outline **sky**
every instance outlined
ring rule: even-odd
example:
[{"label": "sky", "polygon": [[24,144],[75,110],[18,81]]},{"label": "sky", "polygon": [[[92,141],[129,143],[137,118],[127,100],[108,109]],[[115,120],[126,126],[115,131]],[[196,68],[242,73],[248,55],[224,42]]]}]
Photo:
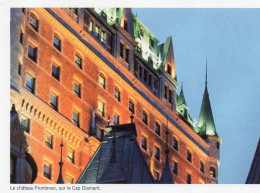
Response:
[{"label": "sky", "polygon": [[[205,86],[206,59],[208,67],[208,88],[216,129],[222,141],[220,153],[219,184],[244,184],[246,180],[253,158],[260,135],[260,109],[259,105],[260,93],[259,85],[260,79],[260,9],[179,9],[175,8],[165,9],[132,9],[132,11],[155,36],[159,39],[161,43],[165,42],[167,37],[172,36],[176,69],[177,75],[177,80],[180,85],[183,81],[184,94],[191,118],[198,120]],[[177,91],[180,92],[180,86]]]}]

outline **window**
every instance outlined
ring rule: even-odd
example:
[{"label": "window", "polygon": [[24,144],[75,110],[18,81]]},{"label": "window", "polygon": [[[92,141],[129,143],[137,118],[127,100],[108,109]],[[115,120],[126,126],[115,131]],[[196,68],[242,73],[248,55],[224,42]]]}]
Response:
[{"label": "window", "polygon": [[99,38],[99,32],[100,28],[97,24],[95,27],[95,34],[96,38]]},{"label": "window", "polygon": [[51,134],[47,133],[45,135],[45,145],[50,148],[52,149],[53,147],[53,136]]},{"label": "window", "polygon": [[126,51],[125,55],[126,53],[125,58],[125,60],[128,64],[129,62],[129,57],[130,49],[126,48],[125,52]]},{"label": "window", "polygon": [[141,145],[144,150],[147,150],[147,138],[143,136],[142,137]]},{"label": "window", "polygon": [[128,29],[128,24],[127,20],[124,20],[124,26],[123,27],[126,32]]},{"label": "window", "polygon": [[160,149],[159,148],[155,146],[154,151],[154,156],[159,162],[160,160]]},{"label": "window", "polygon": [[73,178],[69,176],[66,176],[66,184],[73,184]]},{"label": "window", "polygon": [[164,85],[164,98],[167,99],[167,95],[168,87],[167,85]]},{"label": "window", "polygon": [[148,124],[148,119],[147,114],[144,110],[142,114],[142,118],[143,124],[144,122],[147,126]]},{"label": "window", "polygon": [[147,82],[148,72],[145,68],[144,71],[144,81]]},{"label": "window", "polygon": [[169,98],[168,99],[169,103],[172,103],[172,91],[173,90],[169,89]]},{"label": "window", "polygon": [[203,174],[204,172],[204,164],[201,160],[200,162],[200,170]]},{"label": "window", "polygon": [[68,148],[67,155],[68,160],[72,163],[74,163],[74,150],[70,148]]},{"label": "window", "polygon": [[103,88],[105,89],[106,87],[105,79],[103,75],[101,73],[99,76],[99,85]]},{"label": "window", "polygon": [[173,147],[177,152],[178,150],[178,142],[174,137],[173,142]]},{"label": "window", "polygon": [[148,84],[151,88],[152,82],[152,76],[153,75],[149,74],[148,83]]},{"label": "window", "polygon": [[78,127],[80,126],[79,121],[79,115],[80,115],[78,111],[74,110],[73,109],[72,119],[72,123]]},{"label": "window", "polygon": [[114,91],[114,96],[116,99],[116,100],[120,102],[120,92],[116,87]]},{"label": "window", "polygon": [[27,74],[26,77],[26,89],[30,92],[34,94],[35,92],[35,78]]},{"label": "window", "polygon": [[32,13],[31,12],[30,19],[30,24],[36,32],[37,31],[38,31],[39,24],[37,23],[39,23],[37,17]]},{"label": "window", "polygon": [[159,181],[160,177],[160,176],[159,172],[155,171],[154,170],[153,176],[155,180]]},{"label": "window", "polygon": [[98,100],[98,112],[104,117],[105,116],[104,109],[104,103],[100,100]]},{"label": "window", "polygon": [[102,30],[101,35],[101,41],[102,43],[106,43],[106,31]]},{"label": "window", "polygon": [[24,37],[24,33],[22,29],[21,28],[20,35],[20,42],[23,46]]},{"label": "window", "polygon": [[220,145],[220,144],[217,140],[216,145],[217,149],[219,149]]},{"label": "window", "polygon": [[37,63],[37,51],[38,51],[36,46],[31,46],[33,45],[29,44],[28,51],[28,57],[32,60]]},{"label": "window", "polygon": [[113,117],[113,123],[114,125],[118,125],[119,124],[119,120],[120,116],[118,114],[114,114]]},{"label": "window", "polygon": [[90,33],[91,32],[95,31],[93,29],[94,24],[93,20],[90,20],[89,29]]},{"label": "window", "polygon": [[191,184],[191,174],[187,174],[186,177],[186,182],[187,184]]},{"label": "window", "polygon": [[214,167],[212,166],[211,165],[210,170],[209,174],[210,172],[210,177],[212,177],[216,178],[216,171]]},{"label": "window", "polygon": [[141,79],[143,76],[143,69],[141,65],[139,67],[139,78]]},{"label": "window", "polygon": [[74,94],[80,98],[81,96],[81,84],[78,82],[74,81]]},{"label": "window", "polygon": [[59,80],[60,76],[60,67],[58,65],[52,64],[52,75],[55,79]]},{"label": "window", "polygon": [[82,68],[82,61],[81,57],[76,54],[75,57],[75,65],[79,67],[81,70]]},{"label": "window", "polygon": [[51,179],[51,164],[47,162],[44,162],[44,170],[43,174],[46,178]]},{"label": "window", "polygon": [[122,43],[120,41],[120,57],[124,58],[122,57],[124,57],[123,51],[124,53],[124,47]]},{"label": "window", "polygon": [[52,93],[50,95],[50,104],[53,109],[57,111],[58,109],[58,96],[56,94]]},{"label": "window", "polygon": [[53,42],[53,46],[60,51],[61,51],[61,40],[56,36],[58,35],[54,35]]},{"label": "window", "polygon": [[167,72],[171,77],[172,71],[172,69],[170,65],[168,63],[167,68]]},{"label": "window", "polygon": [[70,8],[72,12],[76,15],[78,15],[78,9],[76,8]]},{"label": "window", "polygon": [[178,175],[178,163],[174,161],[172,163],[172,170],[174,174]]},{"label": "window", "polygon": [[192,162],[192,155],[190,151],[188,149],[187,152],[187,160],[190,162]]},{"label": "window", "polygon": [[30,133],[30,119],[22,115],[21,116],[21,122],[22,128],[25,132]]},{"label": "window", "polygon": [[22,66],[20,62],[19,61],[18,70],[18,74],[21,78],[22,76]]},{"label": "window", "polygon": [[130,99],[129,102],[129,109],[134,115],[134,104]]},{"label": "window", "polygon": [[154,48],[154,42],[152,38],[150,36],[149,41],[149,43],[152,48]]},{"label": "window", "polygon": [[156,122],[155,125],[155,129],[156,135],[157,133],[160,137],[160,126],[158,122]]}]

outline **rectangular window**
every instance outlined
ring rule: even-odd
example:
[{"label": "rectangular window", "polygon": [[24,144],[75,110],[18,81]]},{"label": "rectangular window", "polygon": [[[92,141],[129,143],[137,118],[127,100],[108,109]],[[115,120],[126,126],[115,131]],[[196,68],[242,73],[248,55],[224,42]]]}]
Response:
[{"label": "rectangular window", "polygon": [[38,32],[38,19],[36,19],[36,18],[32,13],[30,16],[30,24],[36,32],[37,30]]},{"label": "rectangular window", "polygon": [[74,94],[80,98],[81,96],[81,84],[77,82],[74,82]]},{"label": "rectangular window", "polygon": [[159,123],[156,122],[155,126],[155,130],[156,134],[160,136],[160,127]]},{"label": "rectangular window", "polygon": [[53,44],[54,47],[60,51],[61,51],[61,40],[57,37],[54,35]]},{"label": "rectangular window", "polygon": [[75,65],[79,67],[81,70],[82,68],[82,61],[81,57],[80,57],[77,55],[75,55]]},{"label": "rectangular window", "polygon": [[174,161],[172,163],[172,170],[174,174],[178,175],[178,163]]},{"label": "rectangular window", "polygon": [[172,103],[172,91],[173,90],[169,89],[169,98],[168,99],[169,103]]},{"label": "rectangular window", "polygon": [[99,85],[103,88],[105,89],[106,88],[105,79],[102,75],[99,75]]},{"label": "rectangular window", "polygon": [[154,79],[154,88],[156,91],[158,87],[158,83],[157,79]]},{"label": "rectangular window", "polygon": [[34,94],[35,92],[35,78],[34,78],[31,76],[27,74],[26,77],[26,89],[30,92]]},{"label": "rectangular window", "polygon": [[123,58],[124,58],[124,47],[122,43],[120,41],[120,57]]},{"label": "rectangular window", "polygon": [[75,153],[73,149],[69,148],[68,147],[67,156],[67,157],[70,162],[74,164],[74,155]]},{"label": "rectangular window", "polygon": [[44,170],[43,174],[46,178],[51,179],[51,164],[46,162],[44,164]]},{"label": "rectangular window", "polygon": [[175,139],[173,139],[173,147],[177,152],[178,150],[178,141]]},{"label": "rectangular window", "polygon": [[47,133],[45,135],[45,145],[50,148],[52,149],[53,147],[53,136],[51,134]]},{"label": "rectangular window", "polygon": [[115,114],[113,116],[113,123],[114,125],[118,125],[119,123],[119,115]]},{"label": "rectangular window", "polygon": [[144,81],[147,82],[148,72],[145,68],[144,71]]},{"label": "rectangular window", "polygon": [[30,133],[30,119],[22,115],[21,116],[21,124],[22,128],[25,132]]},{"label": "rectangular window", "polygon": [[104,118],[105,113],[104,112],[104,103],[102,101],[98,100],[98,111]]},{"label": "rectangular window", "polygon": [[171,77],[172,70],[170,65],[168,63],[167,68],[167,72]]},{"label": "rectangular window", "polygon": [[125,57],[125,61],[128,63],[129,63],[129,59],[130,49],[126,48],[125,52],[126,51],[125,55],[126,53]]},{"label": "rectangular window", "polygon": [[154,151],[154,156],[156,159],[156,160],[160,161],[160,149],[159,148],[155,146]]},{"label": "rectangular window", "polygon": [[114,96],[116,99],[116,100],[120,102],[120,92],[116,87],[114,91]]},{"label": "rectangular window", "polygon": [[33,46],[30,44],[29,43],[28,52],[28,57],[32,60],[37,63],[37,47]]},{"label": "rectangular window", "polygon": [[22,66],[19,62],[18,69],[18,74],[21,78],[22,76]]},{"label": "rectangular window", "polygon": [[128,27],[128,25],[127,20],[124,20],[124,30],[127,31]]},{"label": "rectangular window", "polygon": [[24,34],[22,30],[21,29],[20,34],[20,42],[23,46]]},{"label": "rectangular window", "polygon": [[102,30],[101,35],[101,42],[105,44],[106,42],[106,31]]},{"label": "rectangular window", "polygon": [[164,85],[164,98],[167,99],[167,96],[168,86]]},{"label": "rectangular window", "polygon": [[50,95],[50,104],[53,109],[57,111],[58,109],[58,96],[52,93]]},{"label": "rectangular window", "polygon": [[54,64],[52,64],[52,75],[55,79],[59,80],[60,74],[60,67]]},{"label": "rectangular window", "polygon": [[79,112],[78,112],[74,110],[73,109],[72,122],[72,123],[78,127],[80,126],[79,121],[79,114],[80,116]]},{"label": "rectangular window", "polygon": [[144,150],[147,150],[147,141],[146,137],[142,136],[142,138],[141,145]]},{"label": "rectangular window", "polygon": [[94,24],[93,26],[94,22],[91,20],[90,19],[89,30],[91,32],[95,31],[93,29]]},{"label": "rectangular window", "polygon": [[143,69],[141,65],[139,65],[139,78],[141,79],[143,76]]},{"label": "rectangular window", "polygon": [[186,182],[187,184],[191,184],[191,174],[187,174],[186,177]]},{"label": "rectangular window", "polygon": [[204,172],[204,164],[201,160],[200,162],[200,170],[203,174]]},{"label": "rectangular window", "polygon": [[148,80],[148,84],[151,88],[152,82],[152,76],[153,75],[149,74]]},{"label": "rectangular window", "polygon": [[97,24],[95,27],[95,34],[96,38],[99,38],[99,32],[100,28]]},{"label": "rectangular window", "polygon": [[133,102],[129,100],[129,109],[134,115],[134,103]]},{"label": "rectangular window", "polygon": [[69,176],[66,176],[66,184],[73,184],[73,178]]},{"label": "rectangular window", "polygon": [[138,74],[138,63],[139,62],[135,61],[134,66],[134,75],[137,76]]},{"label": "rectangular window", "polygon": [[148,119],[147,114],[148,113],[144,112],[142,114],[142,122],[146,124],[147,126],[148,124]]},{"label": "rectangular window", "polygon": [[192,155],[190,151],[187,151],[187,160],[190,162],[192,162]]}]

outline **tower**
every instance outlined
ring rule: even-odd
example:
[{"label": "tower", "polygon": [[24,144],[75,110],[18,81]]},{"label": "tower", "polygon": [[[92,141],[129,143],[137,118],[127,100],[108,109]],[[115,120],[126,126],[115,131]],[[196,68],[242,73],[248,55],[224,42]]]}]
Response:
[{"label": "tower", "polygon": [[199,134],[209,145],[209,155],[212,159],[208,164],[210,165],[206,168],[209,168],[209,175],[207,179],[207,183],[218,183],[217,178],[218,180],[218,174],[219,156],[219,152],[221,141],[217,133],[215,125],[212,111],[208,92],[207,85],[207,63],[206,66],[206,74],[205,89],[202,102],[199,118],[198,125],[198,130]]}]

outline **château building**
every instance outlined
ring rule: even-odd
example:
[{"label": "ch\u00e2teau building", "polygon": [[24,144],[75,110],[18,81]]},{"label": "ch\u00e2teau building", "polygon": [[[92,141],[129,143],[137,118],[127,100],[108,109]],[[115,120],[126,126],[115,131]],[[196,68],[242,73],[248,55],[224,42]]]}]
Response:
[{"label": "ch\u00e2teau building", "polygon": [[[168,175],[163,175],[164,180],[171,174],[175,183],[179,184],[192,183],[218,183],[219,154],[221,141],[217,134],[209,99],[208,89],[206,85],[197,127],[190,115],[182,87],[180,94],[175,93],[178,87],[173,48],[172,38],[168,37],[164,43],[159,43],[159,41],[132,12],[130,8],[111,8],[107,9],[91,8],[11,8],[11,53],[10,92],[11,98],[10,107],[14,104],[27,142],[26,151],[31,156],[33,171],[37,171],[37,176],[34,183],[56,183],[60,172],[61,148],[61,140],[63,145],[62,156],[63,161],[62,176],[65,183],[87,182],[82,179],[101,147],[107,147],[106,140],[110,147],[120,150],[121,139],[112,140],[114,132],[120,136],[122,132],[128,141],[137,141],[128,146],[134,148],[133,152],[137,152],[139,162],[146,174],[143,181],[128,180],[118,173],[119,178],[113,182],[124,183],[155,183],[160,181],[163,169],[168,171]],[[11,152],[11,166],[14,173],[19,169],[15,161],[17,156]],[[113,161],[118,155],[116,152],[114,157],[110,157],[112,164],[108,165],[107,172],[116,167]],[[108,176],[104,175],[96,182],[105,183]],[[108,128],[109,123],[112,127],[112,133]],[[12,182],[17,183],[14,177]]]}]

